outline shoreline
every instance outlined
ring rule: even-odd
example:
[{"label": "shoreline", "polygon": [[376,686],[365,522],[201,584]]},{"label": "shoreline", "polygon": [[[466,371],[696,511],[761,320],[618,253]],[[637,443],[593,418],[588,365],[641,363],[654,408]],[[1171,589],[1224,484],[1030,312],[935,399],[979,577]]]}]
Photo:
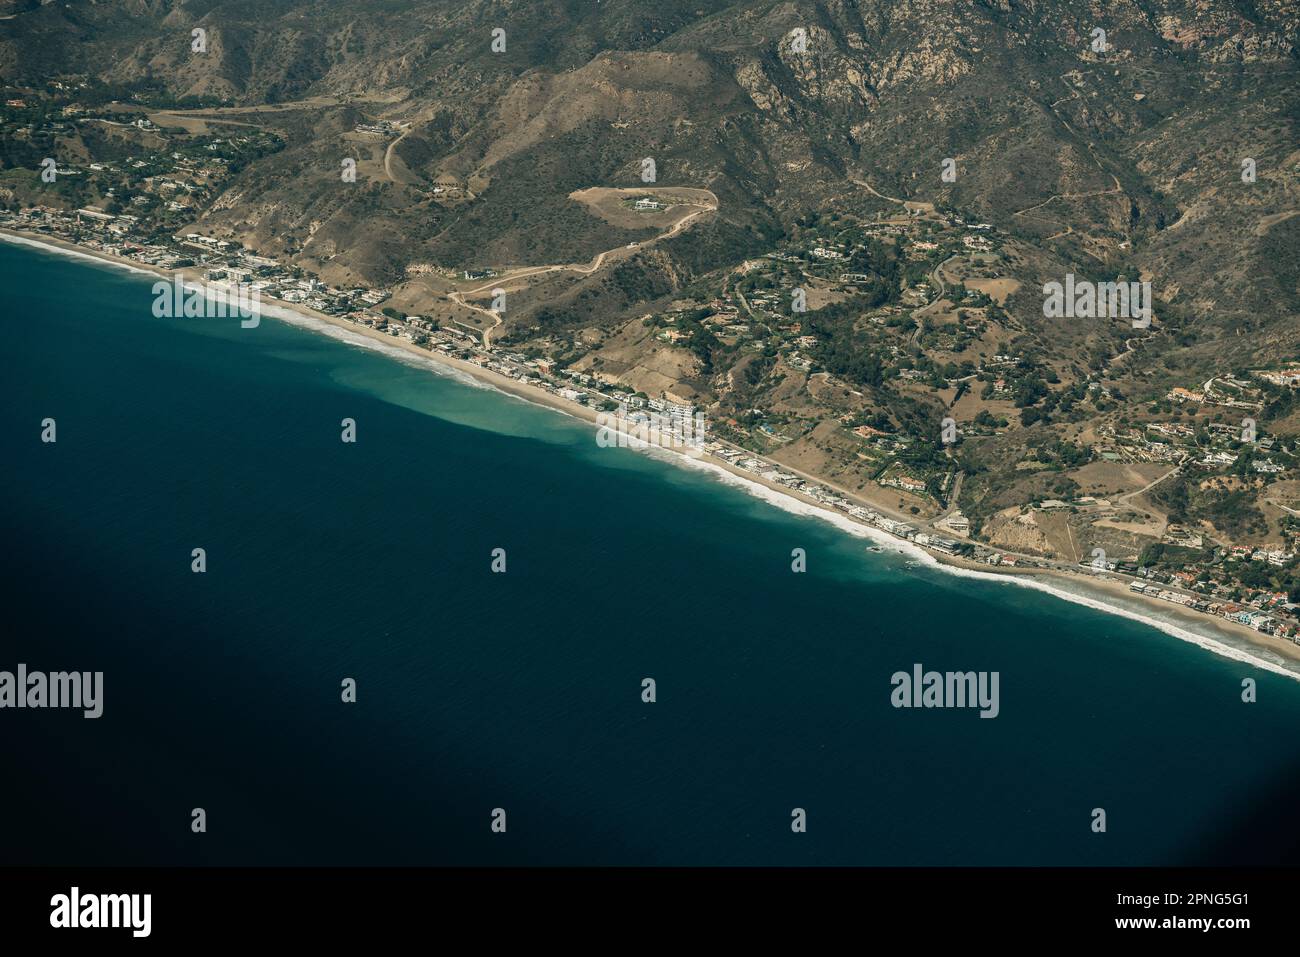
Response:
[{"label": "shoreline", "polygon": [[[1223,657],[1300,681],[1300,645],[1145,595],[1130,592],[1125,581],[1107,576],[1088,577],[1045,568],[1001,569],[959,557],[938,554],[833,509],[800,492],[778,484],[697,449],[651,446],[641,450],[672,464],[709,472],[719,479],[788,512],[827,520],[850,534],[893,549],[946,574],[1032,588],[1064,600],[1138,622]],[[285,304],[263,301],[258,310],[261,315],[324,334],[344,342],[388,353],[390,357],[419,359],[468,378],[474,386],[488,388],[595,425],[598,421],[596,410],[478,365],[298,304]],[[179,272],[189,281],[203,283],[201,267],[167,270],[44,234],[0,228],[0,240],[169,279]]]},{"label": "shoreline", "polygon": [[937,554],[906,540],[829,509],[811,499],[714,460],[686,459],[687,465],[713,471],[757,497],[790,513],[827,520],[854,537],[866,538],[921,565],[950,575],[1042,591],[1060,600],[1135,621],[1222,657],[1300,681],[1300,648],[1292,642],[1259,633],[1245,626],[1186,610],[1180,606],[1130,592],[1125,582],[1113,579],[1091,579],[1047,569],[1001,570],[959,557]]}]

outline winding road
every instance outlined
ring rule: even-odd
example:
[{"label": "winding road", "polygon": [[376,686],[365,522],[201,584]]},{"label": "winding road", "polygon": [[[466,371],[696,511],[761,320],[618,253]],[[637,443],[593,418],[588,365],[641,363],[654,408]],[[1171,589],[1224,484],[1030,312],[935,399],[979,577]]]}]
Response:
[{"label": "winding road", "polygon": [[458,305],[488,315],[494,324],[483,332],[484,347],[490,347],[490,338],[504,322],[500,313],[468,302],[467,297],[500,288],[504,290],[508,284],[540,275],[566,271],[582,275],[590,275],[602,267],[608,257],[621,253],[628,253],[633,249],[642,249],[676,236],[698,217],[718,209],[719,202],[715,194],[707,190],[696,190],[708,195],[710,201],[703,205],[688,203],[678,203],[673,205],[696,205],[695,209],[684,216],[660,235],[632,247],[620,246],[601,252],[587,263],[565,264],[556,264],[544,266],[524,267],[501,274],[485,284],[466,290],[457,290],[447,293],[447,298]]},{"label": "winding road", "polygon": [[399,182],[392,172],[392,160],[395,148],[402,140],[411,133],[414,128],[414,123],[408,123],[402,133],[389,144],[385,152],[383,163],[385,173],[390,181],[397,183]]}]

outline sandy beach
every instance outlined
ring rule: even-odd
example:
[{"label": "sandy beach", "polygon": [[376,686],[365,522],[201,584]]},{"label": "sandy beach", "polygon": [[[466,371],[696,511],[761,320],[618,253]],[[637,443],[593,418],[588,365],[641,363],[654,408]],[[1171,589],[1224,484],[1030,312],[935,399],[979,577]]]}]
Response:
[{"label": "sandy beach", "polygon": [[[649,453],[698,469],[705,469],[786,510],[826,519],[856,536],[868,538],[922,562],[962,576],[1037,588],[1063,599],[1142,622],[1211,652],[1300,680],[1300,644],[1128,590],[1128,579],[1109,575],[1095,577],[1042,568],[1006,569],[958,557],[935,553],[827,507],[812,498],[693,448],[655,448]],[[460,372],[485,386],[596,425],[597,411],[480,366],[340,318],[321,313],[304,306],[270,301],[259,307],[262,315],[309,328],[323,324],[331,328],[316,330],[337,335],[333,330],[344,330],[361,346],[366,340]],[[196,267],[167,270],[42,234],[0,228],[2,238],[169,279],[178,271],[188,280],[202,283],[202,270]],[[909,519],[839,490],[845,498],[904,522]]]}]

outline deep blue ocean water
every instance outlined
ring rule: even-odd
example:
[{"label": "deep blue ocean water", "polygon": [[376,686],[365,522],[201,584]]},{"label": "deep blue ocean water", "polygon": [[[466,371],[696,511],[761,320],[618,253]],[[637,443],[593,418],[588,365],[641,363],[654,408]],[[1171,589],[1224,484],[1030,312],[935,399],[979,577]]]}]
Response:
[{"label": "deep blue ocean water", "polygon": [[[153,318],[151,279],[0,242],[4,335],[0,375],[0,522],[4,611],[0,669],[104,671],[104,717],[89,721],[72,711],[1,710],[0,863],[795,864],[1164,864],[1296,861],[1293,813],[1300,790],[1300,682],[1211,654],[1146,626],[1032,591],[910,567],[819,520],[787,514],[713,478],[627,450],[598,448],[591,425],[272,319],[245,330],[234,320]],[[967,709],[893,709],[890,676],[919,662],[927,668],[1000,672],[1000,716],[990,721]],[[792,548],[807,549],[808,573],[790,572]],[[1241,702],[1242,678],[1258,680],[1258,703]],[[190,572],[192,548],[206,548],[208,572]],[[358,442],[340,442],[342,418],[357,420]],[[43,418],[57,420],[57,443],[39,441]],[[808,833],[791,832],[794,807],[807,809]],[[194,807],[207,811],[208,833],[190,832]],[[506,809],[507,833],[491,833],[491,810]],[[357,681],[357,703],[340,702],[341,680]],[[506,549],[507,573],[490,571],[492,549]],[[657,702],[641,702],[642,678],[657,680]],[[1090,829],[1095,807],[1107,811],[1107,833]]]}]

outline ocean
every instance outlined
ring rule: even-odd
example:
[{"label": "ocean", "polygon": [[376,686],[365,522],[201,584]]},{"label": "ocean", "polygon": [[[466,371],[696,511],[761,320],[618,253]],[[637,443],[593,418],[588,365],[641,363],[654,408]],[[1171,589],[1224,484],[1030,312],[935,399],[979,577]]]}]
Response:
[{"label": "ocean", "polygon": [[[1019,586],[957,575],[870,544],[819,518],[784,511],[714,474],[628,449],[598,447],[594,426],[425,366],[271,318],[250,329],[233,319],[154,319],[152,277],[0,242],[5,338],[0,377],[0,518],[6,627],[0,631],[0,670],[103,672],[102,717],[65,709],[0,708],[2,864],[1158,865],[1298,862],[1291,817],[1300,795],[1300,681],[1201,649],[1145,624]],[[999,709],[893,707],[894,674],[924,670],[997,673]],[[807,572],[792,573],[792,550],[804,549]],[[341,442],[342,420],[355,420],[356,442]],[[1257,701],[1242,702],[1242,680],[1256,681]],[[193,549],[206,550],[206,572],[192,572]],[[57,442],[41,442],[44,419],[54,419]],[[192,830],[194,808],[204,809],[206,832]],[[356,702],[342,701],[344,679],[355,681]]]}]

